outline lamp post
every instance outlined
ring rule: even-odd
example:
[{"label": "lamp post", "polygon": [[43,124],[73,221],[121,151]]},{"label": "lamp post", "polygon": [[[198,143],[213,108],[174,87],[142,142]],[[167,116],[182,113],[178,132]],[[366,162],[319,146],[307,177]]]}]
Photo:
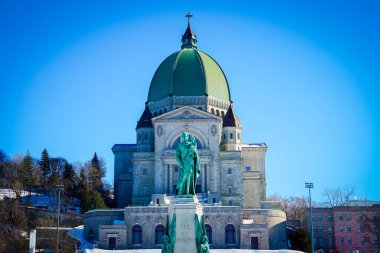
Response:
[{"label": "lamp post", "polygon": [[311,250],[312,248],[311,252],[313,253],[314,251],[314,246],[313,237],[314,239],[313,230],[313,225],[312,214],[312,210],[311,193],[311,188],[314,188],[313,183],[310,183],[306,182],[304,187],[309,189],[309,200],[310,216],[310,222],[311,238]]},{"label": "lamp post", "polygon": [[56,251],[58,253],[59,251],[59,223],[60,223],[59,219],[60,209],[60,194],[61,190],[63,190],[64,185],[60,184],[59,184],[56,186],[58,191],[58,196],[57,213],[57,234]]}]

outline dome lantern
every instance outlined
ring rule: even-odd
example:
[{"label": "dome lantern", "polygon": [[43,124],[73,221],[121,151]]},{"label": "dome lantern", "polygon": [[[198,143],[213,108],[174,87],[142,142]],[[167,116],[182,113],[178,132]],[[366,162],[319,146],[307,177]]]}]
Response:
[{"label": "dome lantern", "polygon": [[184,16],[188,18],[188,25],[186,30],[182,37],[181,41],[182,43],[181,49],[188,48],[197,48],[197,44],[196,46],[197,41],[196,36],[191,29],[190,22],[190,18],[193,16],[189,11],[187,15]]}]

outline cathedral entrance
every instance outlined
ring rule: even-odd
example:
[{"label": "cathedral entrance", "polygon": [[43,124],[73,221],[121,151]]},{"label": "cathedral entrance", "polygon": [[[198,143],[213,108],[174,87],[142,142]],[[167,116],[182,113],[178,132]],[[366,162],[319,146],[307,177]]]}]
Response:
[{"label": "cathedral entrance", "polygon": [[111,250],[116,250],[116,237],[109,237],[109,245],[108,249]]},{"label": "cathedral entrance", "polygon": [[251,237],[251,249],[258,249],[258,237]]}]

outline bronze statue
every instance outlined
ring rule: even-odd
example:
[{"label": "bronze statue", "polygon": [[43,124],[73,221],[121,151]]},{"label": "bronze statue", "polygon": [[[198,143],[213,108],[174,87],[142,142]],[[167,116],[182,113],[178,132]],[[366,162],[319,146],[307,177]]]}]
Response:
[{"label": "bronze statue", "polygon": [[195,137],[191,136],[186,132],[181,133],[181,141],[178,146],[176,150],[176,159],[179,165],[180,169],[179,179],[176,190],[176,195],[195,195],[195,191],[197,179],[200,173],[200,161],[199,156],[197,150],[197,143]]}]

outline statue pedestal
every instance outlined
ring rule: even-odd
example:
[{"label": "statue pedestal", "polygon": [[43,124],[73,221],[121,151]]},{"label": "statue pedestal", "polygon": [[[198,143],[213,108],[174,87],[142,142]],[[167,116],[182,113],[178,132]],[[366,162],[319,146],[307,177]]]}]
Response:
[{"label": "statue pedestal", "polygon": [[196,214],[199,221],[203,213],[203,209],[196,196],[182,197],[180,196],[175,198],[175,199],[169,208],[170,223],[172,220],[174,212],[176,215],[176,224],[175,239],[174,253],[197,253],[197,248],[195,235],[196,233],[195,216]]}]

